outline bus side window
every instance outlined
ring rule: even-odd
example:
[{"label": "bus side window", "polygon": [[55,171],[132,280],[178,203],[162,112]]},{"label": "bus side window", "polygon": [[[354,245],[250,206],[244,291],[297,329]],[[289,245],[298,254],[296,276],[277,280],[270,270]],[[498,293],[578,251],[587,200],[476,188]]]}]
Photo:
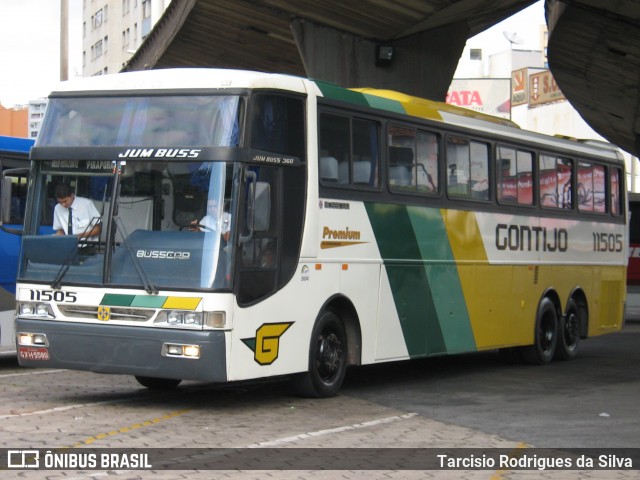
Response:
[{"label": "bus side window", "polygon": [[378,128],[376,123],[371,121],[360,119],[353,119],[352,143],[353,147],[351,179],[351,183],[355,185],[364,185],[372,187],[378,187],[378,160],[379,156],[378,143]]},{"label": "bus side window", "polygon": [[366,186],[377,188],[379,184],[379,155],[378,124],[372,121],[340,115],[321,113],[319,117],[319,157],[320,183],[327,185],[335,184],[344,185]]},{"label": "bus side window", "polygon": [[417,140],[416,178],[418,191],[425,193],[438,193],[438,140],[436,134],[418,131]]},{"label": "bus side window", "polygon": [[542,206],[563,209],[572,209],[574,204],[573,195],[573,160],[544,154],[539,157],[540,185],[540,201]]},{"label": "bus side window", "polygon": [[581,161],[578,164],[578,174],[577,197],[578,207],[580,211],[594,212],[594,172],[592,163]]},{"label": "bus side window", "polygon": [[387,134],[388,140],[388,182],[391,190],[397,192],[412,193],[416,191],[415,173],[416,155],[416,139],[417,129],[404,125],[392,124],[388,128]]},{"label": "bus side window", "polygon": [[302,99],[266,93],[254,96],[251,129],[251,147],[257,149],[294,156],[301,159],[305,157],[304,113]]},{"label": "bus side window", "polygon": [[488,145],[481,143],[472,141],[470,144],[470,180],[471,198],[478,200],[489,200],[489,173],[488,166],[489,162]]},{"label": "bus side window", "polygon": [[516,203],[522,205],[533,205],[533,153],[526,151],[518,150],[508,147],[498,146],[496,151],[497,153],[495,163],[497,196],[499,203]]},{"label": "bus side window", "polygon": [[621,203],[623,197],[620,192],[623,184],[622,179],[621,172],[619,168],[610,168],[610,188],[611,210],[612,215],[620,215],[623,213],[623,209]]},{"label": "bus side window", "polygon": [[458,137],[448,137],[446,151],[448,175],[447,180],[447,192],[449,196],[456,197],[468,197],[470,192],[469,190],[470,176],[470,148],[468,140]]},{"label": "bus side window", "polygon": [[412,186],[411,166],[413,165],[413,150],[408,147],[389,146],[389,175],[390,185],[395,186]]}]

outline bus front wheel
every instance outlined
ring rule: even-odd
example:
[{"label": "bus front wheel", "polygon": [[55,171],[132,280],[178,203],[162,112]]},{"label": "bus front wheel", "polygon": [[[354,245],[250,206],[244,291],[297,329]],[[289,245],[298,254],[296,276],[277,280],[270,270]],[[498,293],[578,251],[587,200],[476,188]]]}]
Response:
[{"label": "bus front wheel", "polygon": [[522,347],[522,357],[525,363],[541,365],[547,364],[553,359],[556,349],[558,338],[558,312],[553,302],[548,297],[544,297],[540,303],[536,317],[534,336],[534,344],[526,347]]},{"label": "bus front wheel", "polygon": [[334,313],[326,310],[317,320],[312,332],[309,353],[309,371],[295,377],[294,384],[298,393],[304,397],[321,398],[335,396],[341,387],[346,372],[347,362],[347,338],[345,328],[340,318]]},{"label": "bus front wheel", "polygon": [[135,376],[135,378],[138,382],[141,385],[152,390],[170,390],[176,388],[181,381],[182,380],[176,379],[171,379],[151,377],[139,376]]}]

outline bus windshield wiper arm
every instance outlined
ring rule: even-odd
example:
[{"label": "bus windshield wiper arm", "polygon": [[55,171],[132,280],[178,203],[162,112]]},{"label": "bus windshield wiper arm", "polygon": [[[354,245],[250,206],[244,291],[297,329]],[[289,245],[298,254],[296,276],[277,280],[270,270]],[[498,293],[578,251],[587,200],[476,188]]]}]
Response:
[{"label": "bus windshield wiper arm", "polygon": [[85,235],[89,232],[97,225],[101,223],[101,217],[93,217],[87,226],[82,233],[78,240],[78,247],[68,255],[50,286],[52,289],[56,290],[60,288],[62,280],[68,271],[70,267],[72,262],[77,259],[80,253],[79,245]]},{"label": "bus windshield wiper arm", "polygon": [[116,224],[122,231],[123,243],[132,260],[134,266],[143,283],[143,287],[148,294],[158,294],[158,287],[153,283],[141,264],[139,260],[133,252],[133,248],[128,237],[128,233],[119,217],[114,217]]}]

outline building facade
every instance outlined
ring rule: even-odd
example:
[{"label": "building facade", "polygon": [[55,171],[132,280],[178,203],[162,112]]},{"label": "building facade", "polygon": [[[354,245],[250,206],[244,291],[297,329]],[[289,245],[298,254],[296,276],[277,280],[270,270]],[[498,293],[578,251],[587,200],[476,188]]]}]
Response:
[{"label": "building facade", "polygon": [[0,104],[0,135],[16,137],[27,137],[27,129],[28,109],[25,107],[6,108]]},{"label": "building facade", "polygon": [[41,98],[39,99],[30,101],[28,107],[28,138],[36,139],[41,127],[44,114],[46,109],[47,103],[47,98]]},{"label": "building facade", "polygon": [[117,73],[140,46],[155,24],[161,17],[171,0],[83,0],[83,23],[82,42],[83,46],[82,61],[82,76],[90,76]]}]

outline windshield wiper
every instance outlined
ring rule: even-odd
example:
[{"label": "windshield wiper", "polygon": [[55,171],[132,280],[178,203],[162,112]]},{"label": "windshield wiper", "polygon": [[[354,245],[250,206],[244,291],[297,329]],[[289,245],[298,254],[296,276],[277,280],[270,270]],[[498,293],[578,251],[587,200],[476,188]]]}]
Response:
[{"label": "windshield wiper", "polygon": [[128,233],[122,221],[119,217],[114,217],[117,228],[118,226],[122,231],[123,243],[132,260],[134,266],[143,283],[143,287],[148,294],[153,294],[155,295],[159,293],[158,287],[152,281],[142,266],[139,260],[136,256],[133,250],[133,247],[130,242]]},{"label": "windshield wiper", "polygon": [[78,244],[74,250],[68,255],[50,286],[52,289],[57,290],[61,287],[62,280],[68,271],[73,261],[75,261],[79,256],[81,250],[80,247],[80,242],[84,243],[81,239],[96,226],[101,223],[101,217],[93,217],[78,239]]}]

